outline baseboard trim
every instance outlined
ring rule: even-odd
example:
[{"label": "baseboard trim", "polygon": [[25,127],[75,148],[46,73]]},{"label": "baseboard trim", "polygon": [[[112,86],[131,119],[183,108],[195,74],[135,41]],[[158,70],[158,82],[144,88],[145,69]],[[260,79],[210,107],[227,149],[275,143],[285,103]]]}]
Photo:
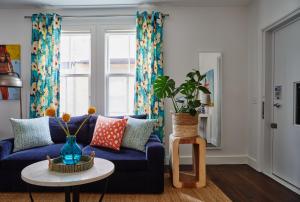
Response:
[{"label": "baseboard trim", "polygon": [[248,163],[247,164],[254,169],[258,171],[258,167],[256,159],[255,159],[250,156],[248,156]]},{"label": "baseboard trim", "polygon": [[279,183],[291,190],[300,195],[300,189],[293,185],[287,182],[273,174],[267,173],[268,172],[263,172],[263,173]]}]

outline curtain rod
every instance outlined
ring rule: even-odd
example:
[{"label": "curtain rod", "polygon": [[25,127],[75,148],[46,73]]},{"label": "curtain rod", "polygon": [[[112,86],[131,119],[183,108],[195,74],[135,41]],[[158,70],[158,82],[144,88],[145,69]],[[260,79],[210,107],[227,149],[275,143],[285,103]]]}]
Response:
[{"label": "curtain rod", "polygon": [[[106,18],[113,17],[134,17],[137,15],[127,14],[112,14],[108,15],[81,15],[83,16],[79,15],[77,15],[71,16],[73,15],[60,16],[63,18],[98,18],[105,17],[103,18],[108,17]],[[31,16],[24,16],[25,19],[31,19]],[[168,14],[162,14],[163,17],[167,17],[170,15]]]}]

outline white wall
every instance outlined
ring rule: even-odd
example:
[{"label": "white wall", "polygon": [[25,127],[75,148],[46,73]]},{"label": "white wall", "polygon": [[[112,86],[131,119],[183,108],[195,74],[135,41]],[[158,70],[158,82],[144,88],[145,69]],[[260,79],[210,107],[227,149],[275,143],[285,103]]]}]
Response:
[{"label": "white wall", "polygon": [[[247,117],[248,84],[247,69],[247,7],[187,7],[161,8],[162,11],[171,15],[165,20],[164,37],[164,60],[165,74],[169,75],[175,79],[177,83],[184,81],[184,75],[191,70],[198,67],[198,55],[199,51],[215,51],[222,52],[223,56],[223,72],[222,135],[221,139],[222,150],[208,151],[209,163],[247,163],[247,134],[248,130]],[[34,11],[26,10],[1,10],[0,15],[0,19],[8,19],[0,21],[0,27],[6,27],[0,33],[0,43],[20,43],[22,47],[22,76],[25,83],[25,87],[23,91],[24,107],[28,112],[28,102],[30,71],[30,41],[31,29],[30,20],[24,20],[23,15],[29,15]],[[3,138],[12,135],[8,118],[13,117],[17,117],[18,109],[17,103],[9,103],[1,101],[0,104],[0,137]],[[168,144],[168,136],[171,132],[171,121],[169,111],[171,110],[170,103],[167,103],[166,110],[166,145]],[[190,147],[183,147],[181,153],[183,157],[183,161],[190,162],[191,152]],[[105,12],[130,13],[135,14],[134,10],[125,9],[121,11],[114,10]],[[83,10],[69,11],[71,10],[57,13],[64,13],[87,14]],[[94,10],[88,12],[88,14],[99,13],[104,14],[102,12]],[[166,152],[168,153],[168,146],[166,146]]]},{"label": "white wall", "polygon": [[[165,24],[164,47],[165,53],[164,58],[165,70],[165,74],[169,75],[174,78],[176,82],[181,83],[184,79],[184,75],[191,70],[198,67],[198,57],[199,51],[213,51],[222,52],[223,56],[223,78],[222,119],[221,150],[208,151],[209,160],[210,164],[216,161],[220,162],[223,160],[228,163],[243,162],[247,154],[247,145],[246,141],[247,135],[247,70],[247,23],[246,8],[242,7],[210,7],[190,8],[171,8],[166,10],[170,15]],[[171,109],[169,104],[166,109],[166,137],[171,132],[171,120],[169,112]],[[181,152],[184,161],[189,163],[191,151],[189,147],[184,147]]]},{"label": "white wall", "polygon": [[[24,85],[22,94],[23,104],[23,112],[28,111],[29,105],[27,101],[29,98],[29,88],[30,70],[31,34],[31,23],[29,19],[24,19],[24,15],[30,15],[34,10],[17,9],[13,10],[8,10],[0,9],[0,25],[1,29],[0,34],[0,44],[21,44],[21,76],[24,81]],[[0,100],[0,139],[12,136],[11,126],[9,118],[19,118],[20,114],[19,113],[19,101],[4,101]]]},{"label": "white wall", "polygon": [[299,7],[300,5],[300,0],[253,0],[248,9],[248,97],[249,95],[248,104],[248,119],[249,123],[248,128],[248,142],[249,144],[248,151],[250,162],[249,160],[250,165],[259,170],[262,169],[259,162],[261,160],[259,151],[259,147],[262,142],[260,140],[261,133],[260,128],[260,117],[261,107],[260,98],[261,90],[262,62],[262,30],[273,23],[282,18]]}]

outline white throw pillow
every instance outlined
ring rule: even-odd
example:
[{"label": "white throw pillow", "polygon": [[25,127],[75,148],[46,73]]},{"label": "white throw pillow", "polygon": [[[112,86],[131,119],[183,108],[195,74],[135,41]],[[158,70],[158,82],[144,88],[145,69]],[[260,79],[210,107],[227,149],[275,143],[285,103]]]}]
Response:
[{"label": "white throw pillow", "polygon": [[53,143],[51,139],[50,131],[49,126],[49,117],[40,117],[42,118],[26,119],[14,119],[12,118],[10,119],[12,126],[14,134],[14,147],[13,152],[14,152],[35,147],[48,145]]}]

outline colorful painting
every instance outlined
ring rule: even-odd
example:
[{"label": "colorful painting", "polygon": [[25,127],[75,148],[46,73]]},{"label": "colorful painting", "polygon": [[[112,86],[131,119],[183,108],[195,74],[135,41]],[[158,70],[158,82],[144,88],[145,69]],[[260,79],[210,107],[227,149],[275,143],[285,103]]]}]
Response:
[{"label": "colorful painting", "polygon": [[[20,70],[21,66],[20,59],[21,59],[20,54],[20,45],[0,45],[0,73],[4,73],[15,72],[19,74],[20,76]],[[20,98],[20,89],[16,88],[14,88],[0,87],[0,100],[19,100]]]},{"label": "colorful painting", "polygon": [[209,96],[209,100],[208,105],[209,106],[213,107],[214,105],[214,92],[215,94],[214,89],[214,68],[213,68],[209,70],[204,74],[206,74],[205,83],[204,81],[204,86],[208,88],[211,93]]}]

